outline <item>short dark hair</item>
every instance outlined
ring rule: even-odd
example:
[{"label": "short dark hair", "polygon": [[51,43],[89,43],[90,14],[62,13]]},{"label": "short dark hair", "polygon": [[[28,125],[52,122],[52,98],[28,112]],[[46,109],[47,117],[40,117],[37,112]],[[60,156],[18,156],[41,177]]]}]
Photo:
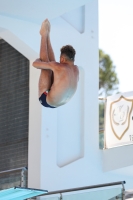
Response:
[{"label": "short dark hair", "polygon": [[61,53],[62,56],[63,54],[66,55],[69,60],[74,61],[75,56],[76,52],[74,48],[70,45],[65,45],[67,46],[64,46],[60,49]]}]

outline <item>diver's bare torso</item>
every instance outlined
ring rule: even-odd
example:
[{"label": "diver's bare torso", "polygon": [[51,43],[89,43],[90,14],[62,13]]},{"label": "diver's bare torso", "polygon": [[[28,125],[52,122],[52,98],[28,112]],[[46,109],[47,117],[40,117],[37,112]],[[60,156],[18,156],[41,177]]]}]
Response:
[{"label": "diver's bare torso", "polygon": [[[41,80],[39,82],[39,96],[41,96],[46,90],[50,90],[48,93],[46,100],[49,105],[56,107],[60,106],[68,102],[74,94],[77,88],[77,84],[79,79],[79,71],[77,66],[72,64],[72,65],[65,64],[54,62],[50,62],[49,65],[50,63],[53,73],[53,84],[51,80],[51,87],[49,88],[44,84],[43,83],[43,77],[44,79],[46,78],[46,74],[44,72],[44,78],[42,74],[41,76]],[[47,70],[47,75],[48,73],[47,79],[50,75],[50,72],[51,71]],[[43,62],[41,62],[42,67],[43,66]]]}]

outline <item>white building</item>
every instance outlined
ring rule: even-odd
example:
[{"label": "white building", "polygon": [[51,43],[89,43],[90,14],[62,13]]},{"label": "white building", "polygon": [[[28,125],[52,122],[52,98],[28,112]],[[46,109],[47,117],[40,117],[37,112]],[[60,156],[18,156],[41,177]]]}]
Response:
[{"label": "white building", "polygon": [[[30,61],[29,72],[29,121],[28,172],[28,187],[46,189],[50,191],[98,184],[125,180],[127,189],[133,189],[133,160],[132,156],[133,146],[125,146],[108,150],[99,150],[98,106],[98,86],[99,80],[98,47],[98,0],[84,0],[80,1],[72,0],[63,1],[59,0],[31,0],[33,1],[0,0],[0,37],[22,54]],[[59,61],[60,49],[63,45],[69,44],[73,45],[76,50],[76,63],[79,67],[80,71],[80,78],[77,92],[70,102],[63,106],[53,110],[42,107],[38,100],[38,81],[40,71],[32,67],[32,62],[39,57],[40,39],[39,31],[42,22],[47,17],[51,23],[51,39],[57,62]]]}]

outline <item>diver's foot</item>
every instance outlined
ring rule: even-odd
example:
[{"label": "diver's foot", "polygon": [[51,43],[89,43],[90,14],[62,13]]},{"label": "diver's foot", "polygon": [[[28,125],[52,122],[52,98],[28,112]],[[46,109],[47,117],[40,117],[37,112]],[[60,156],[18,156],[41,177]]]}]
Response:
[{"label": "diver's foot", "polygon": [[43,36],[44,34],[48,34],[50,30],[50,24],[48,20],[49,19],[45,19],[42,24],[40,31],[40,35]]}]

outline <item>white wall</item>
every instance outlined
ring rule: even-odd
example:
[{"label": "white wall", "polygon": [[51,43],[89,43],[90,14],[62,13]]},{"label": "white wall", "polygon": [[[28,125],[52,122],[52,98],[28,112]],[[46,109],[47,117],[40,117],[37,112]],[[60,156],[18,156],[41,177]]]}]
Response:
[{"label": "white wall", "polygon": [[[81,34],[72,24],[73,23],[65,13],[65,21],[61,16],[51,20],[52,31],[51,29],[51,38],[57,61],[59,60],[60,48],[62,45],[69,44],[73,45],[76,50],[76,63],[80,68],[80,77],[79,86],[77,92],[71,101],[66,105],[56,109],[49,109],[41,106],[38,101],[38,85],[39,71],[30,66],[30,93],[29,138],[29,164],[28,185],[29,187],[53,190],[90,185],[99,184],[107,182],[111,182],[125,180],[127,181],[127,189],[132,188],[133,182],[132,166],[125,168],[108,172],[104,172],[103,165],[107,160],[102,158],[103,154],[103,151],[99,150],[98,111],[98,29],[98,7],[97,0],[89,1],[85,6],[85,14],[82,8],[78,8],[78,12],[74,11],[74,15],[81,15],[82,20],[76,26],[85,31]],[[0,37],[4,39],[8,42],[24,55],[32,62],[37,56],[38,58],[40,41],[39,32],[40,26],[37,24],[8,17],[0,16]],[[85,16],[85,28],[81,23]],[[72,15],[71,10],[67,15]]]}]

